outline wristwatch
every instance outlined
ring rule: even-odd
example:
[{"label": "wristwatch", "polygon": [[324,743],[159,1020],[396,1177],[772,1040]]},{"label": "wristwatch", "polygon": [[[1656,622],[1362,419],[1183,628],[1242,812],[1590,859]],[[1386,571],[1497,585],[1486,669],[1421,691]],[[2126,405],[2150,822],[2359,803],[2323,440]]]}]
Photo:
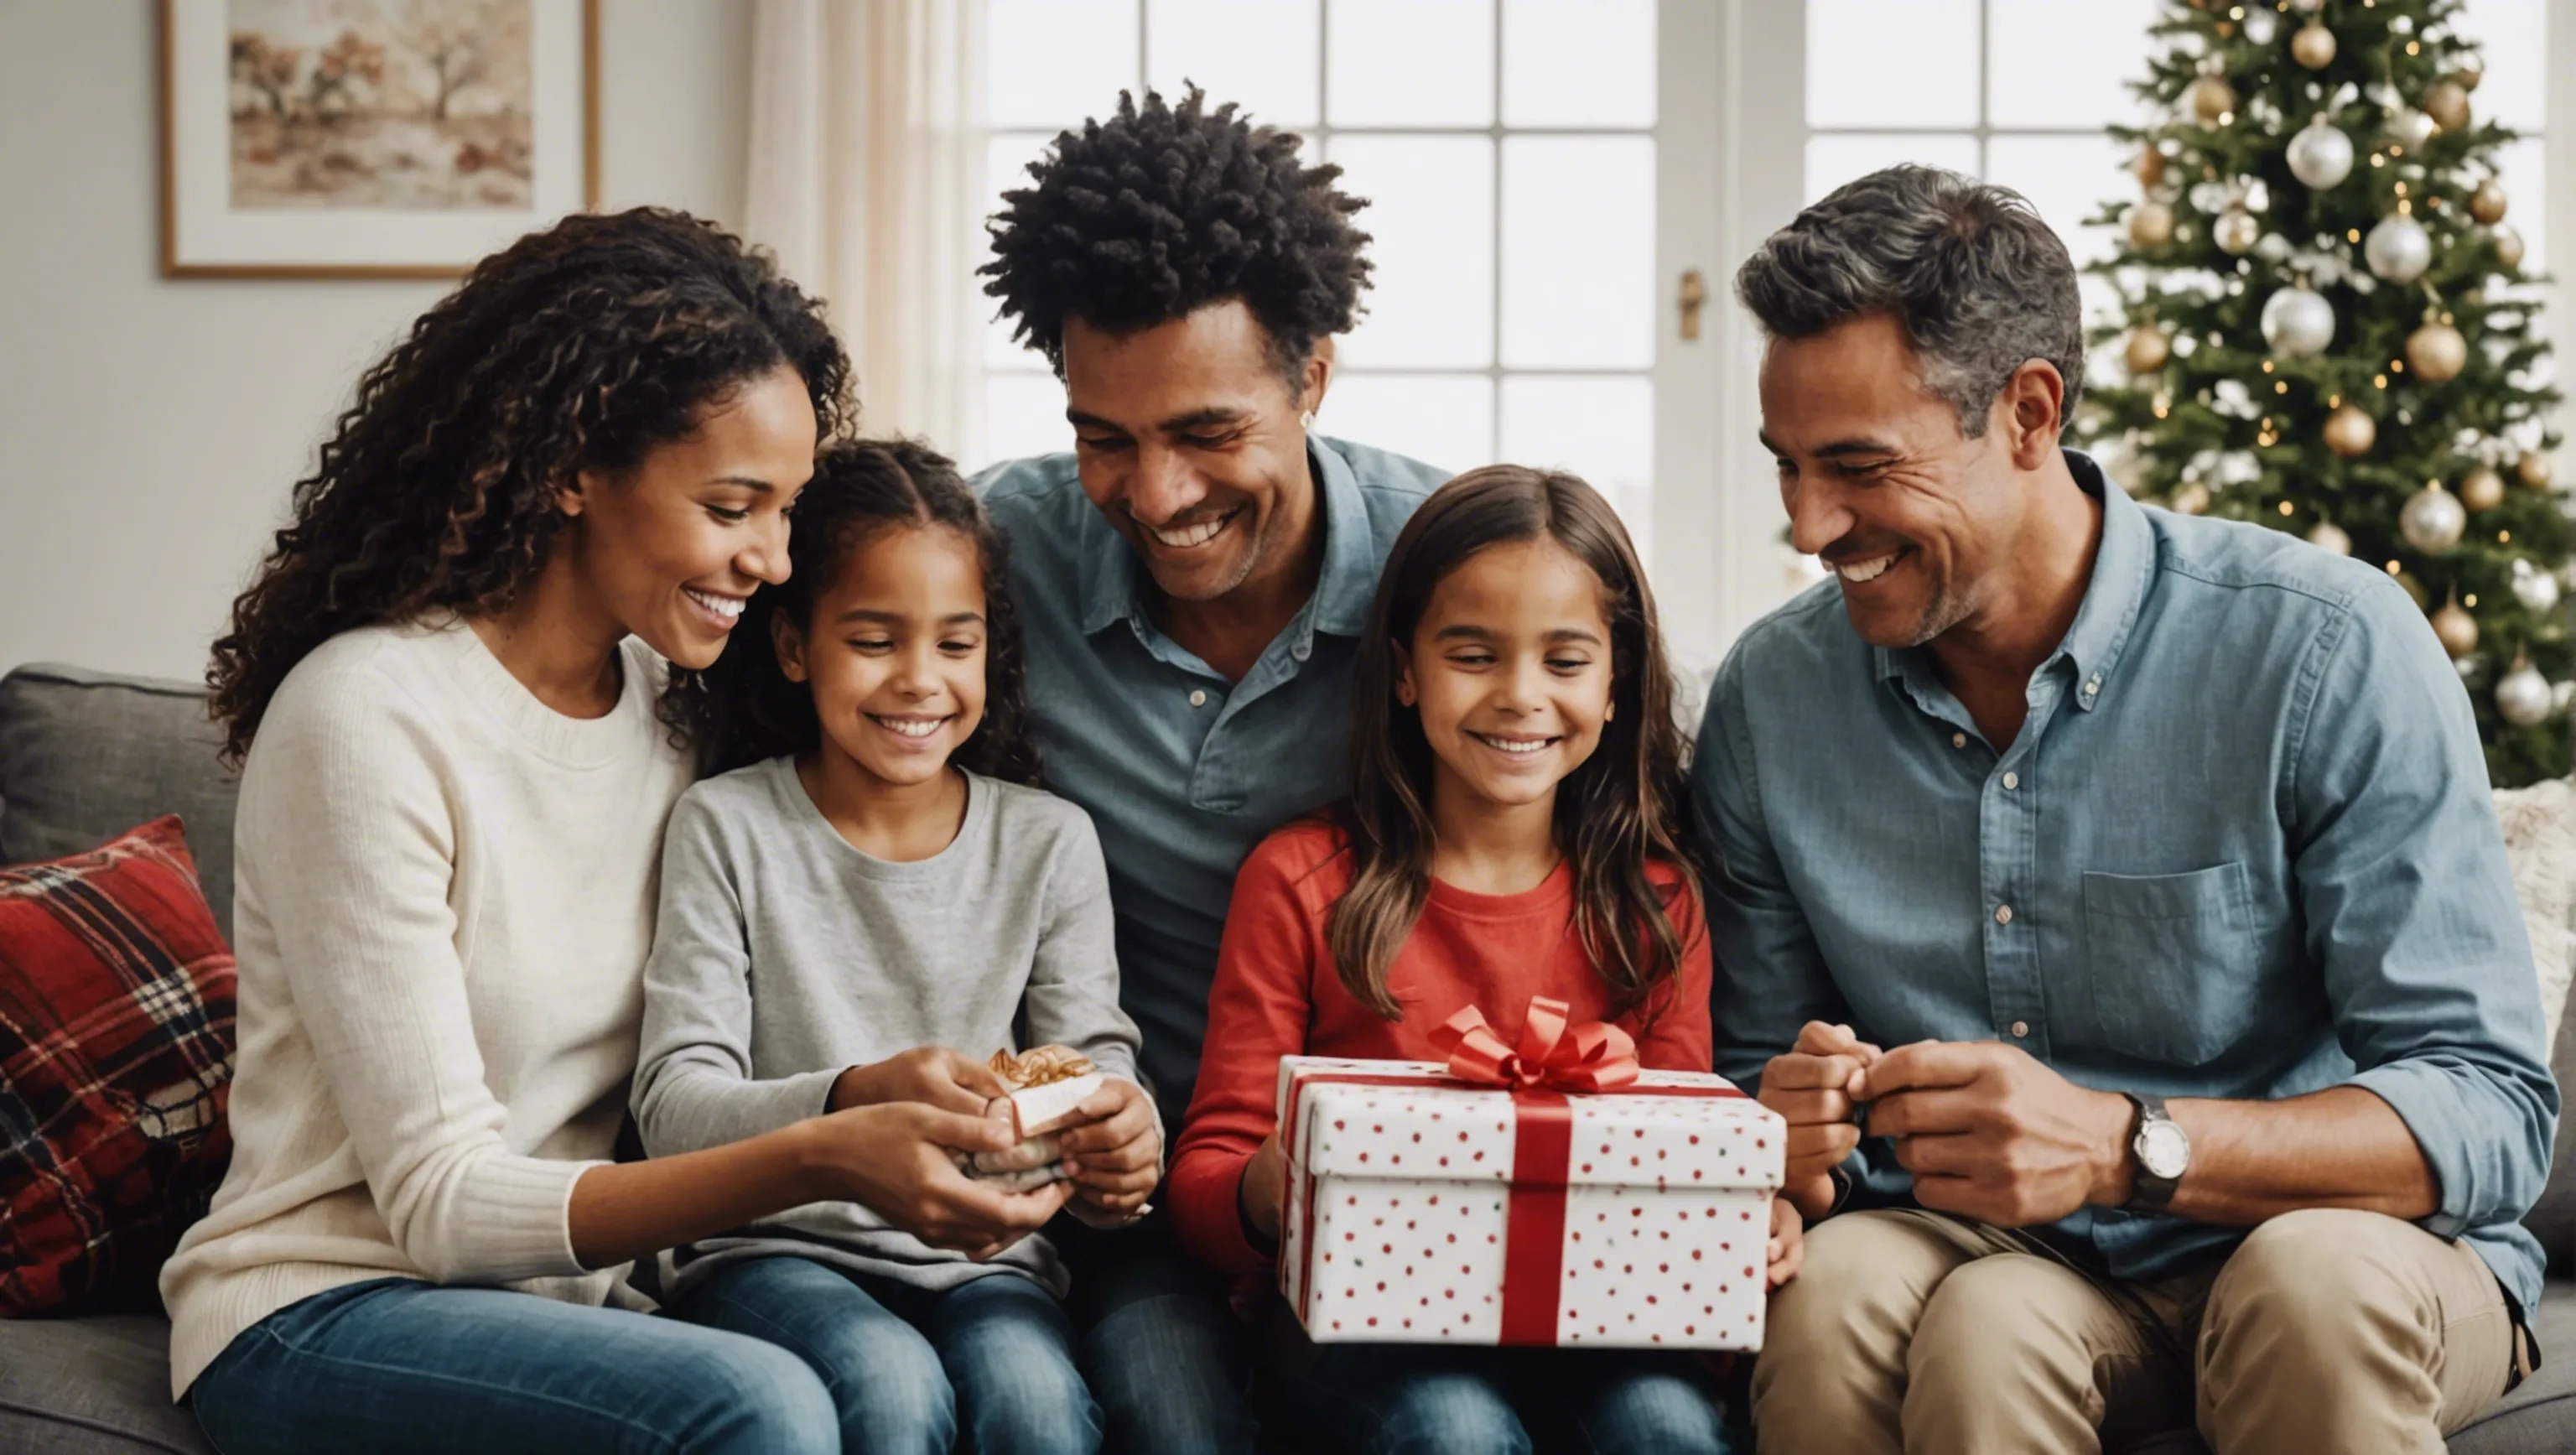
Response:
[{"label": "wristwatch", "polygon": [[2169,1116],[2163,1098],[2151,1094],[2132,1092],[2124,1094],[2137,1109],[2137,1120],[2129,1143],[2137,1165],[2128,1207],[2159,1210],[2169,1204],[2190,1163],[2191,1145],[2186,1131]]}]

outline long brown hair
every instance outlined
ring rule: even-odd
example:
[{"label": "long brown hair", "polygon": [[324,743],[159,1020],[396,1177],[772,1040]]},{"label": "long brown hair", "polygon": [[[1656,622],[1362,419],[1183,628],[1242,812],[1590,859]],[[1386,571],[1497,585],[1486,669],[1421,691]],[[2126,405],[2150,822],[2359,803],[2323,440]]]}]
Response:
[{"label": "long brown hair", "polygon": [[1386,562],[1358,653],[1350,766],[1351,795],[1330,815],[1348,837],[1352,880],[1328,917],[1327,944],[1349,993],[1394,1022],[1403,1011],[1386,984],[1389,966],[1414,927],[1428,896],[1434,831],[1430,808],[1434,758],[1416,712],[1397,703],[1398,647],[1409,647],[1432,594],[1442,580],[1483,549],[1548,537],[1590,568],[1599,582],[1611,631],[1613,713],[1594,752],[1557,789],[1553,812],[1556,842],[1571,866],[1576,898],[1574,924],[1582,949],[1610,987],[1620,1013],[1640,1008],[1679,973],[1684,944],[1666,896],[1647,875],[1649,861],[1661,860],[1682,871],[1679,894],[1696,902],[1698,878],[1676,831],[1685,752],[1655,606],[1634,546],[1609,503],[1587,483],[1568,473],[1497,464],[1459,475],[1427,499],[1401,532]]},{"label": "long brown hair", "polygon": [[704,712],[695,725],[702,773],[718,773],[784,754],[813,752],[823,732],[808,685],[790,680],[778,665],[771,619],[781,612],[810,643],[814,638],[813,606],[831,589],[860,545],[883,531],[910,527],[954,529],[978,554],[987,623],[986,698],[982,719],[952,761],[984,776],[1036,787],[1040,782],[1020,633],[1009,589],[1006,542],[952,462],[919,440],[837,441],[818,452],[815,473],[792,506],[789,578],[759,588],[707,676]]}]

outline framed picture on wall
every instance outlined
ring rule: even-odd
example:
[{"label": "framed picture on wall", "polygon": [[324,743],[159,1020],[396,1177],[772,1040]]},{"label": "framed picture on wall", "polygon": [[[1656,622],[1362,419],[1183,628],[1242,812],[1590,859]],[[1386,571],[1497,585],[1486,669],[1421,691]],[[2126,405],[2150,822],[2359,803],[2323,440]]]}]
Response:
[{"label": "framed picture on wall", "polygon": [[564,214],[597,204],[597,0],[161,0],[163,273],[176,277],[439,277],[460,275],[478,258]]}]

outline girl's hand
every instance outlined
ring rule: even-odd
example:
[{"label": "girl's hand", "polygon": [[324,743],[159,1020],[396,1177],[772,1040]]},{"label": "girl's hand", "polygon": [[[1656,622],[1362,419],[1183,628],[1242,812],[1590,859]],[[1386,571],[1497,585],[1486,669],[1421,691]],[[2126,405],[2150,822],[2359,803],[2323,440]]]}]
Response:
[{"label": "girl's hand", "polygon": [[826,1109],[833,1112],[894,1102],[916,1102],[970,1116],[980,1116],[992,1098],[1007,1094],[1008,1089],[988,1066],[950,1047],[919,1047],[875,1063],[848,1068],[835,1080]]},{"label": "girl's hand", "polygon": [[1775,1291],[1796,1277],[1804,1263],[1803,1220],[1797,1208],[1784,1196],[1775,1196],[1772,1203],[1771,1232],[1767,1248],[1767,1290]]},{"label": "girl's hand", "polygon": [[1161,1144],[1151,1104],[1140,1085],[1112,1076],[1075,1110],[1084,1122],[1058,1134],[1062,1157],[1076,1194],[1085,1205],[1123,1217],[1138,1214],[1161,1177]]},{"label": "girl's hand", "polygon": [[796,1124],[807,1135],[806,1161],[813,1174],[816,1200],[858,1201],[931,1246],[966,1252],[978,1259],[991,1257],[1043,1225],[1070,1197],[1073,1184],[1060,1182],[1026,1192],[1007,1192],[965,1176],[950,1151],[1003,1153],[1015,1144],[1009,1123],[946,1111],[911,1100],[835,1112]]},{"label": "girl's hand", "polygon": [[1284,1153],[1275,1128],[1246,1164],[1240,1179],[1238,1196],[1241,1215],[1248,1225],[1273,1243],[1279,1238],[1286,1178]]}]

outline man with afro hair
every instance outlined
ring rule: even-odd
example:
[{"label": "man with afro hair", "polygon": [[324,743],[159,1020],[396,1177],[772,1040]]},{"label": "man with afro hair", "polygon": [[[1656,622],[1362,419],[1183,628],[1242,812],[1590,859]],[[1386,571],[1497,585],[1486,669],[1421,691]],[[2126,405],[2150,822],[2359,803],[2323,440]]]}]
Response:
[{"label": "man with afro hair", "polygon": [[[1195,1080],[1225,910],[1238,864],[1266,832],[1341,792],[1355,645],[1395,533],[1446,472],[1316,433],[1340,335],[1352,327],[1371,268],[1336,166],[1303,164],[1296,135],[1256,125],[1193,88],[1175,105],[1152,93],[1060,137],[993,221],[987,291],[1065,383],[1073,451],[995,466],[978,483],[1012,547],[1011,582],[1026,627],[1031,699],[1049,786],[1083,806],[1096,822],[1109,868],[1125,1007],[1143,1030],[1142,1065],[1164,1128],[1178,1128]],[[1084,1371],[1103,1409],[1111,1449],[1167,1455],[1250,1449],[1253,1428],[1240,1398],[1247,1361],[1220,1282],[1184,1260],[1160,1218],[1071,1246]],[[1124,1134],[1107,1122],[1066,1138],[1073,1156]],[[1152,1171],[1084,1167],[1089,1177]]]}]

